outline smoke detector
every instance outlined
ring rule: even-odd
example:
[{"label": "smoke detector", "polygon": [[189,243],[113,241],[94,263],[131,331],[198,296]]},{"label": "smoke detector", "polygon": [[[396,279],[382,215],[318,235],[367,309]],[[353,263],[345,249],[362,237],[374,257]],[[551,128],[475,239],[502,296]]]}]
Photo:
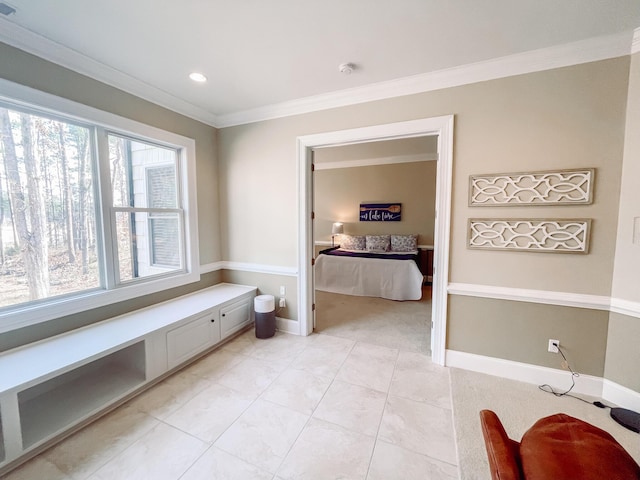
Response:
[{"label": "smoke detector", "polygon": [[338,66],[338,70],[342,73],[346,75],[350,74],[355,70],[356,66],[355,64],[351,63],[343,63]]}]

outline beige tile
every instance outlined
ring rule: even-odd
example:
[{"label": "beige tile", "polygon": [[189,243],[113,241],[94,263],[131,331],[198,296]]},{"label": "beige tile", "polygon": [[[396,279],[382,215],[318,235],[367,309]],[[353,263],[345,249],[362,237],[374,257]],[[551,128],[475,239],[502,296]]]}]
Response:
[{"label": "beige tile", "polygon": [[353,340],[343,339],[326,335],[318,335],[313,344],[308,347],[292,362],[291,367],[297,369],[306,371],[315,375],[331,377],[335,376],[355,344]]},{"label": "beige tile", "polygon": [[66,475],[52,463],[42,456],[38,456],[12,471],[5,476],[1,477],[4,480],[71,480],[71,477]]},{"label": "beige tile", "polygon": [[197,461],[179,480],[271,480],[273,475],[263,470],[217,448],[213,445]]},{"label": "beige tile", "polygon": [[134,479],[175,480],[186,471],[207,448],[207,444],[187,434],[167,425],[161,423],[124,451],[113,459],[91,476],[89,480],[127,480]]},{"label": "beige tile", "polygon": [[200,393],[165,419],[165,422],[208,443],[214,442],[244,411],[255,400],[256,396],[239,392],[218,384],[214,384]]},{"label": "beige tile", "polygon": [[231,340],[221,347],[222,351],[237,353],[245,355],[250,355],[255,349],[257,340],[255,336],[255,330],[252,328]]},{"label": "beige tile", "polygon": [[315,411],[313,417],[337,424],[350,430],[366,435],[375,436],[379,427],[386,400],[386,394],[375,390],[352,384],[335,380],[330,387]]},{"label": "beige tile", "polygon": [[255,343],[255,349],[249,354],[254,358],[266,361],[275,360],[286,360],[293,361],[297,355],[301,353],[305,348],[313,343],[312,337],[307,337],[277,332],[273,337],[265,339],[257,339]]},{"label": "beige tile", "polygon": [[314,342],[312,346],[317,348],[321,348],[330,350],[335,351],[345,351],[349,352],[353,347],[355,345],[355,341],[350,339],[341,338],[329,335],[317,334]]},{"label": "beige tile", "polygon": [[389,391],[392,395],[432,404],[444,408],[451,409],[451,396],[449,372],[448,368],[433,364],[430,357],[418,353],[406,352],[400,352]]},{"label": "beige tile", "polygon": [[240,363],[234,367],[218,379],[217,383],[224,385],[232,389],[252,395],[259,395],[279,376],[289,363],[289,360],[279,361],[263,361],[251,357],[247,357]]},{"label": "beige tile", "polygon": [[189,366],[184,371],[187,373],[195,375],[208,380],[214,381],[220,377],[243,360],[245,356],[236,352],[222,350],[218,349]]},{"label": "beige tile", "polygon": [[289,368],[282,373],[267,389],[262,395],[262,398],[271,402],[288,407],[299,412],[307,415],[311,415],[327,390],[331,382],[331,378],[325,377],[317,376],[304,371]]},{"label": "beige tile", "polygon": [[445,462],[457,465],[456,450],[451,410],[445,409],[429,404],[398,397],[389,396],[380,427],[378,439]]},{"label": "beige tile", "polygon": [[366,480],[388,480],[392,479],[413,480],[454,480],[459,478],[457,466],[452,465],[381,441],[377,441],[368,474]]},{"label": "beige tile", "polygon": [[161,420],[167,417],[181,406],[207,387],[211,385],[211,382],[195,375],[181,371],[169,377],[160,383],[131,400],[127,405],[140,411],[145,412]]},{"label": "beige tile", "polygon": [[374,444],[374,438],[351,431],[339,426],[312,417],[289,453],[277,473],[277,478],[283,480],[359,480],[365,478],[372,453]]},{"label": "beige tile", "polygon": [[374,389],[383,392],[387,392],[390,384],[394,369],[395,362],[398,355],[398,350],[364,343],[358,342],[351,351],[337,374],[336,379]]},{"label": "beige tile", "polygon": [[215,442],[215,446],[271,473],[275,473],[287,453],[307,422],[309,417],[285,407],[258,399],[224,434]]},{"label": "beige tile", "polygon": [[66,439],[43,454],[46,459],[57,466],[59,470],[76,480],[83,480],[133,443],[153,428],[158,425],[158,420],[127,405],[118,409]]}]

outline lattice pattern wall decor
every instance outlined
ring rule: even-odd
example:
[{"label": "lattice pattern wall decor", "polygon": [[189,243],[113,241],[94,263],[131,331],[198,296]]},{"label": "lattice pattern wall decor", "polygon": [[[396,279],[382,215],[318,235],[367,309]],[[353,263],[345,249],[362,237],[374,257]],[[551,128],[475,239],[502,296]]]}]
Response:
[{"label": "lattice pattern wall decor", "polygon": [[594,169],[547,171],[524,173],[484,175],[470,176],[469,201],[469,206],[511,206],[546,205],[591,204],[592,200],[593,185],[595,173]]},{"label": "lattice pattern wall decor", "polygon": [[500,250],[529,251],[559,253],[588,253],[591,219],[557,220],[531,219],[469,219],[468,248]]}]

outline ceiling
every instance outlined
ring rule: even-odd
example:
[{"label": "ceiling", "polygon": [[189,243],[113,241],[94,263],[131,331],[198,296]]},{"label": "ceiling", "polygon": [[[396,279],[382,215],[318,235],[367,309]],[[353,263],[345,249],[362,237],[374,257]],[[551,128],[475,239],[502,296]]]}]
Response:
[{"label": "ceiling", "polygon": [[[640,0],[207,0],[114,0],[95,2],[84,0],[6,0],[17,12],[0,20],[0,40],[216,126],[238,123],[244,111],[246,119],[279,115],[321,108],[320,99],[328,106],[371,99],[361,93],[386,90],[384,95],[405,94],[407,89],[392,88],[412,80],[416,89],[425,89],[424,78],[440,78],[462,66],[476,65],[576,42],[575,53],[599,45],[591,39],[625,45],[629,54],[634,29],[640,26]],[[208,76],[206,84],[196,84],[187,77],[194,70]],[[357,66],[350,76],[339,73],[338,64],[352,62]]]}]

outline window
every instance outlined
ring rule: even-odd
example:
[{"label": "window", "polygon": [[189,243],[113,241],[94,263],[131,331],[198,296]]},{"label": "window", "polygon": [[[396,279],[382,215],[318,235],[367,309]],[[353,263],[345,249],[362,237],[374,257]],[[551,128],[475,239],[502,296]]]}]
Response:
[{"label": "window", "polygon": [[186,138],[0,80],[0,292],[0,332],[199,280],[195,202],[194,141]]},{"label": "window", "polygon": [[183,264],[182,231],[182,211],[177,193],[177,164],[178,152],[174,149],[155,145],[112,134],[108,134],[111,170],[113,207],[116,216],[117,254],[119,281],[125,281],[180,270]]}]

